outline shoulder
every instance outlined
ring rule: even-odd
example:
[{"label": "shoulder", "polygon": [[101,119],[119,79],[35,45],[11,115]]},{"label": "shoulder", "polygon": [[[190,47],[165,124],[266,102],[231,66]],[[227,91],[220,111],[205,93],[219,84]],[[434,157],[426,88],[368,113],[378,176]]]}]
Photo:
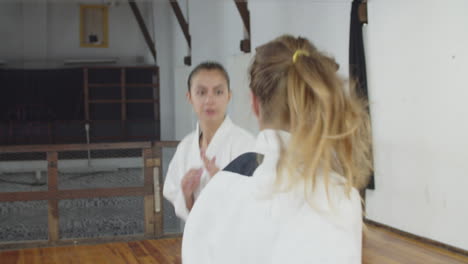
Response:
[{"label": "shoulder", "polygon": [[202,196],[207,196],[212,195],[223,194],[222,197],[228,197],[228,193],[232,191],[236,192],[233,187],[243,184],[245,177],[237,173],[232,172],[223,170],[219,172],[210,180],[208,185],[205,188],[199,198],[202,198]]},{"label": "shoulder", "polygon": [[185,136],[179,143],[177,147],[178,151],[180,149],[184,149],[189,147],[193,142],[193,141],[196,137],[195,138],[196,130],[194,130]]},{"label": "shoulder", "polygon": [[331,205],[336,207],[339,211],[339,213],[348,217],[357,217],[361,218],[362,209],[361,204],[361,197],[357,189],[353,187],[349,190],[346,187],[346,180],[338,174],[332,174],[330,181],[329,189],[330,193],[330,199]]},{"label": "shoulder", "polygon": [[236,124],[228,117],[227,123],[228,121],[230,128],[230,132],[235,135],[239,138],[244,138],[248,140],[252,140],[253,141],[255,139],[253,135],[245,129],[241,127]]},{"label": "shoulder", "polygon": [[187,144],[192,142],[196,135],[194,134],[196,134],[196,130],[191,131],[189,134],[188,134],[181,140],[180,144]]},{"label": "shoulder", "polygon": [[223,170],[223,171],[228,172],[230,172],[238,174],[242,176],[248,176],[248,177],[252,176],[254,172],[257,168],[262,162],[264,157],[264,155],[258,153],[252,152],[248,152],[239,156],[229,163]]},{"label": "shoulder", "polygon": [[211,179],[198,198],[196,202],[192,211],[212,211],[217,213],[217,210],[221,210],[226,209],[225,207],[226,203],[231,202],[234,198],[239,196],[245,189],[243,187],[249,179],[249,177],[244,177],[239,174],[227,171],[220,171]]},{"label": "shoulder", "polygon": [[243,153],[253,150],[255,145],[255,138],[251,133],[244,129],[238,126],[233,123],[231,123],[229,131],[225,140],[225,144],[230,150],[231,159],[232,158],[236,157]]},{"label": "shoulder", "polygon": [[[295,213],[288,222],[288,229],[282,230],[280,238],[275,246],[275,255],[276,263],[283,263],[288,259],[296,263],[360,263],[361,253],[362,220],[359,193],[353,188],[349,196],[343,192],[343,188],[337,186],[336,188],[330,188],[330,194],[331,200],[323,199],[317,204],[311,206],[309,203],[304,203]],[[315,249],[315,254],[310,254],[311,247]],[[289,252],[286,254],[281,252]]]},{"label": "shoulder", "polygon": [[[323,179],[318,177],[314,190],[305,196],[302,188],[297,189],[296,195],[303,196],[298,199],[303,201],[292,219],[303,223],[303,227],[296,231],[300,233],[308,229],[312,233],[320,231],[328,230],[329,234],[344,234],[351,233],[362,224],[362,214],[361,199],[358,191],[354,188],[348,189],[343,180],[336,181],[334,175],[328,181],[328,188],[325,184]],[[322,226],[319,231],[316,228],[320,226]],[[309,224],[315,222],[314,226]]]},{"label": "shoulder", "polygon": [[193,141],[195,138],[196,131],[192,131],[192,132],[185,136],[179,143],[176,148],[176,150],[171,160],[172,165],[175,161],[178,165],[181,162],[185,163],[185,161],[190,154],[192,148]]},{"label": "shoulder", "polygon": [[233,125],[233,132],[235,132],[238,137],[245,138],[246,140],[253,141],[255,140],[255,137],[249,132],[245,129],[242,128],[234,124]]}]

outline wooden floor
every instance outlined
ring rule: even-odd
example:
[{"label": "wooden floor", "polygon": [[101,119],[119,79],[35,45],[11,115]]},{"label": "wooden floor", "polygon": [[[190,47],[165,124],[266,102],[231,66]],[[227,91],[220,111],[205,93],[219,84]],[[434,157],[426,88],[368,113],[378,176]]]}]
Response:
[{"label": "wooden floor", "polygon": [[[122,263],[137,264],[153,263],[158,264],[180,263],[180,253],[181,239],[176,237],[171,239],[151,240],[120,243],[113,243],[97,245],[86,245],[49,248],[39,248],[0,252],[0,264],[6,264],[72,264],[118,264]],[[364,240],[363,264],[373,263],[382,264],[420,264],[429,264],[433,263],[450,264],[468,263],[468,257],[455,254],[445,250],[416,241],[377,227],[370,226]]]},{"label": "wooden floor", "polygon": [[458,264],[468,264],[468,257],[450,252],[450,251],[434,246],[426,244],[417,240],[400,235],[380,227],[368,226],[368,233],[367,231],[364,238],[363,253],[363,264],[404,264]]}]

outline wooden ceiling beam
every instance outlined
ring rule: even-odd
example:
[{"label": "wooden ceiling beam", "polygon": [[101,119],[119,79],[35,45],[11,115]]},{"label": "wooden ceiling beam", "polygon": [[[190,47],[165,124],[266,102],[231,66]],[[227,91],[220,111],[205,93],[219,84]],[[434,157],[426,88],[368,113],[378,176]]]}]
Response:
[{"label": "wooden ceiling beam", "polygon": [[[191,51],[191,37],[189,31],[189,25],[185,18],[179,5],[177,1],[178,0],[169,0],[175,15],[183,32],[189,48]],[[184,57],[184,64],[188,66],[192,65],[191,64],[191,55]]]},{"label": "wooden ceiling beam", "polygon": [[155,44],[150,34],[139,9],[135,1],[136,0],[128,0],[131,9],[138,23],[140,29],[144,36],[147,45],[150,50],[155,62],[156,65],[157,63],[157,56]]},{"label": "wooden ceiling beam", "polygon": [[367,24],[368,22],[367,2],[366,0],[365,0],[364,1],[363,0],[359,6],[358,10],[359,20],[362,24]]},{"label": "wooden ceiling beam", "polygon": [[240,43],[240,47],[241,51],[248,53],[251,51],[251,41],[250,20],[250,13],[248,9],[247,0],[234,0],[236,6],[239,12],[242,19],[245,30],[247,34],[246,38],[242,39]]}]

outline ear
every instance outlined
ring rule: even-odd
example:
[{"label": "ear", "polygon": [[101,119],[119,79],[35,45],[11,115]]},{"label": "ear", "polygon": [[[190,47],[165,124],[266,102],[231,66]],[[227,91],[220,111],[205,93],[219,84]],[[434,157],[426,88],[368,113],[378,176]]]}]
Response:
[{"label": "ear", "polygon": [[228,101],[229,103],[232,97],[232,90],[228,89]]},{"label": "ear", "polygon": [[186,97],[188,102],[192,104],[191,95],[189,90],[187,93],[186,91]]},{"label": "ear", "polygon": [[251,92],[250,91],[251,102],[251,106],[254,113],[257,118],[260,118],[260,103],[258,97],[257,97]]}]

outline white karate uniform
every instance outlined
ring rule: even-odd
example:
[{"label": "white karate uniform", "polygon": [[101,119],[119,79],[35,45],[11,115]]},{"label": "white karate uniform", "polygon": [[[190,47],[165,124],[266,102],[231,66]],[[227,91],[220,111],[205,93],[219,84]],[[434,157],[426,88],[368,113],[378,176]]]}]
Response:
[{"label": "white karate uniform", "polygon": [[233,172],[223,171],[216,174],[193,207],[185,226],[182,248],[182,259],[184,264],[230,264],[259,264],[268,263],[281,264],[288,263],[327,264],[331,263],[348,264],[361,264],[362,218],[359,192],[353,188],[349,198],[343,188],[344,179],[336,174],[332,175],[329,188],[330,202],[327,198],[324,182],[318,177],[316,188],[312,195],[313,207],[305,198],[303,185],[286,192],[274,192],[276,169],[279,153],[278,134],[286,143],[291,135],[283,131],[266,130],[259,133],[254,152],[264,154],[263,162],[258,166],[251,178]]},{"label": "white karate uniform", "polygon": [[[176,215],[185,221],[189,212],[186,206],[181,186],[181,182],[184,176],[190,169],[204,168],[199,187],[194,192],[195,201],[203,189],[208,184],[210,177],[204,166],[200,153],[199,139],[200,131],[198,123],[196,130],[185,137],[179,144],[169,166],[164,185],[163,194],[174,206]],[[210,159],[216,156],[216,166],[222,170],[227,165],[235,158],[243,153],[252,149],[255,141],[254,137],[248,132],[233,123],[227,115],[225,119],[214,135],[206,150],[206,156]]]}]

